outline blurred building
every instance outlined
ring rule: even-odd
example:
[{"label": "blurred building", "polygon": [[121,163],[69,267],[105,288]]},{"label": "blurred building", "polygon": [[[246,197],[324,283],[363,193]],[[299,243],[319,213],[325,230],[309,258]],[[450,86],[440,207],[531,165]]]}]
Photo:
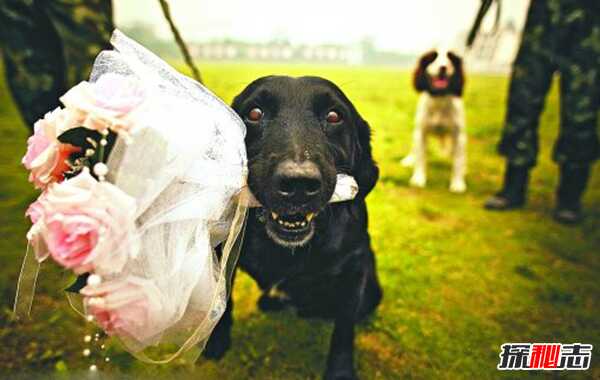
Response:
[{"label": "blurred building", "polygon": [[293,44],[287,41],[276,41],[264,43],[255,43],[231,40],[189,43],[192,57],[202,60],[280,62],[297,62],[358,65],[368,64],[383,65],[411,66],[416,58],[415,54],[405,54],[397,52],[377,50],[369,39],[354,44],[344,45],[329,44],[317,45]]},{"label": "blurred building", "polygon": [[206,60],[239,60],[281,62],[292,61],[305,61],[325,63],[334,63],[359,64],[363,63],[363,55],[360,46],[330,45],[318,45],[314,46],[306,45],[293,45],[288,42],[251,43],[239,41],[211,41],[213,42],[195,43],[191,45],[191,52],[194,57]]}]

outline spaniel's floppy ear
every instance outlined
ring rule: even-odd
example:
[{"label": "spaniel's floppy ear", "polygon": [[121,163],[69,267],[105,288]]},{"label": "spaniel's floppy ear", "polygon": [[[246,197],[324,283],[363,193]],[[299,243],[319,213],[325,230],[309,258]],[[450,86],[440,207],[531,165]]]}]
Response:
[{"label": "spaniel's floppy ear", "polygon": [[431,64],[437,58],[438,54],[436,51],[431,51],[424,54],[419,60],[418,65],[413,74],[413,83],[415,88],[417,92],[421,92],[426,90],[428,85],[428,81],[426,75],[426,70],[427,66]]},{"label": "spaniel's floppy ear", "polygon": [[357,138],[357,152],[352,175],[353,175],[359,187],[359,191],[357,197],[365,198],[375,185],[379,177],[379,169],[372,156],[371,143],[371,131],[368,123],[358,115],[357,119],[358,121],[357,125],[358,129]]},{"label": "spaniel's floppy ear", "polygon": [[447,54],[448,59],[449,59],[454,67],[454,72],[450,80],[449,88],[451,93],[457,96],[462,96],[465,83],[465,78],[462,58],[454,53],[450,51]]},{"label": "spaniel's floppy ear", "polygon": [[462,68],[462,64],[463,62],[462,58],[458,55],[451,51],[448,51],[447,54],[448,59],[450,60],[455,67],[456,68]]}]

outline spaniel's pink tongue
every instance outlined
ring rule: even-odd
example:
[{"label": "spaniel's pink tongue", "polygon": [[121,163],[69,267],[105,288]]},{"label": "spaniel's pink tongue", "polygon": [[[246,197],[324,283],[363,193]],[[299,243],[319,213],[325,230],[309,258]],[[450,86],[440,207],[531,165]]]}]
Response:
[{"label": "spaniel's pink tongue", "polygon": [[432,82],[433,87],[437,89],[441,89],[447,87],[448,85],[448,80],[444,78],[434,78]]}]

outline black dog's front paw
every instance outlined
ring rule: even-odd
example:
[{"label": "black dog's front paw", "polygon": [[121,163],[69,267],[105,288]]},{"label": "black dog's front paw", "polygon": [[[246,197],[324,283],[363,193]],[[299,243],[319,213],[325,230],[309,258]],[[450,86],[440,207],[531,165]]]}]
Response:
[{"label": "black dog's front paw", "polygon": [[227,334],[213,334],[209,339],[204,350],[202,354],[204,358],[211,360],[218,360],[222,358],[229,349],[231,345],[231,337]]}]

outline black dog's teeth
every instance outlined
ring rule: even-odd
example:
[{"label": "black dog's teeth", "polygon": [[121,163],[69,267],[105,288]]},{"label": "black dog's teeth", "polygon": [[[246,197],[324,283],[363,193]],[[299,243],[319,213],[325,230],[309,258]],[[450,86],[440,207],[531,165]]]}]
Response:
[{"label": "black dog's teeth", "polygon": [[280,215],[274,212],[271,212],[271,218],[281,226],[290,229],[298,229],[306,227],[314,217],[316,215],[313,213],[284,215]]}]

